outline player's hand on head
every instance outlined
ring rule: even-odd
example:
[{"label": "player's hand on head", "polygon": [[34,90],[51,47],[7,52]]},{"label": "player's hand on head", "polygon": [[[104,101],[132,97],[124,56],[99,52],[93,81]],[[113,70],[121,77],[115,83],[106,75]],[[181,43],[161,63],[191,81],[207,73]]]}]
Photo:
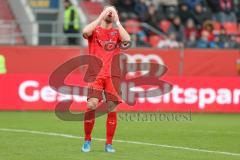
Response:
[{"label": "player's hand on head", "polygon": [[120,20],[119,19],[118,13],[115,7],[111,6],[113,7],[109,7],[109,11],[111,11],[114,17],[114,21],[116,22]]},{"label": "player's hand on head", "polygon": [[110,7],[106,7],[101,13],[99,17],[102,21],[107,13],[108,14]]},{"label": "player's hand on head", "polygon": [[109,12],[114,12],[114,7],[110,6],[106,7],[103,11],[105,14],[103,15],[109,14]]},{"label": "player's hand on head", "polygon": [[118,22],[119,20],[119,18],[117,10],[114,8],[114,18],[115,22]]}]

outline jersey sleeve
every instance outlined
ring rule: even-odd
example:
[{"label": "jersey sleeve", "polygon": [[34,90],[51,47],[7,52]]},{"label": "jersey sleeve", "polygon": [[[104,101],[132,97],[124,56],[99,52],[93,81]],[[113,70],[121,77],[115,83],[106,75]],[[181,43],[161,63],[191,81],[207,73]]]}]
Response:
[{"label": "jersey sleeve", "polygon": [[91,36],[88,36],[88,37],[83,34],[83,38],[87,40],[89,40],[93,39],[93,38],[96,33],[96,29],[94,29]]}]

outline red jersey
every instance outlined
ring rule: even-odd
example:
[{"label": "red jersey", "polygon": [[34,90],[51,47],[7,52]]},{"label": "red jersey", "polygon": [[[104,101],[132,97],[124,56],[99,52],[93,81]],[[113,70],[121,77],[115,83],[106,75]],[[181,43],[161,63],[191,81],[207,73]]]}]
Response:
[{"label": "red jersey", "polygon": [[[91,76],[95,76],[97,75],[101,77],[105,77],[120,76],[120,71],[119,58],[115,63],[115,60],[112,66],[112,63],[113,57],[120,53],[120,49],[117,44],[117,46],[114,50],[108,51],[104,49],[106,43],[108,42],[112,42],[116,44],[120,43],[120,35],[118,30],[113,28],[109,29],[105,29],[99,26],[97,26],[90,37],[88,37],[89,53],[91,55],[95,56],[101,60],[102,61],[102,65],[95,62],[90,62],[90,68],[89,66],[90,74]],[[101,67],[101,69],[100,73],[96,73],[96,67]]]}]

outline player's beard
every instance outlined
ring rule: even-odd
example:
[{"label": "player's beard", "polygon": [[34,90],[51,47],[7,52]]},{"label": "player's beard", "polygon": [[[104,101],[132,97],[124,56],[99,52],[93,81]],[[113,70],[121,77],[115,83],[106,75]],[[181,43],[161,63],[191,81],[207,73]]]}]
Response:
[{"label": "player's beard", "polygon": [[105,20],[106,23],[109,24],[113,22],[113,21],[112,17],[106,17]]}]

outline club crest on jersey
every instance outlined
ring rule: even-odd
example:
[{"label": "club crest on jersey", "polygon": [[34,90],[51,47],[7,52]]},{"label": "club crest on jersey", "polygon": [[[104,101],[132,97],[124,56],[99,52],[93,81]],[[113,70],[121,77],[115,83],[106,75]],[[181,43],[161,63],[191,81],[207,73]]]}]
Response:
[{"label": "club crest on jersey", "polygon": [[111,36],[116,36],[117,34],[117,32],[115,31],[111,32],[110,33]]}]

